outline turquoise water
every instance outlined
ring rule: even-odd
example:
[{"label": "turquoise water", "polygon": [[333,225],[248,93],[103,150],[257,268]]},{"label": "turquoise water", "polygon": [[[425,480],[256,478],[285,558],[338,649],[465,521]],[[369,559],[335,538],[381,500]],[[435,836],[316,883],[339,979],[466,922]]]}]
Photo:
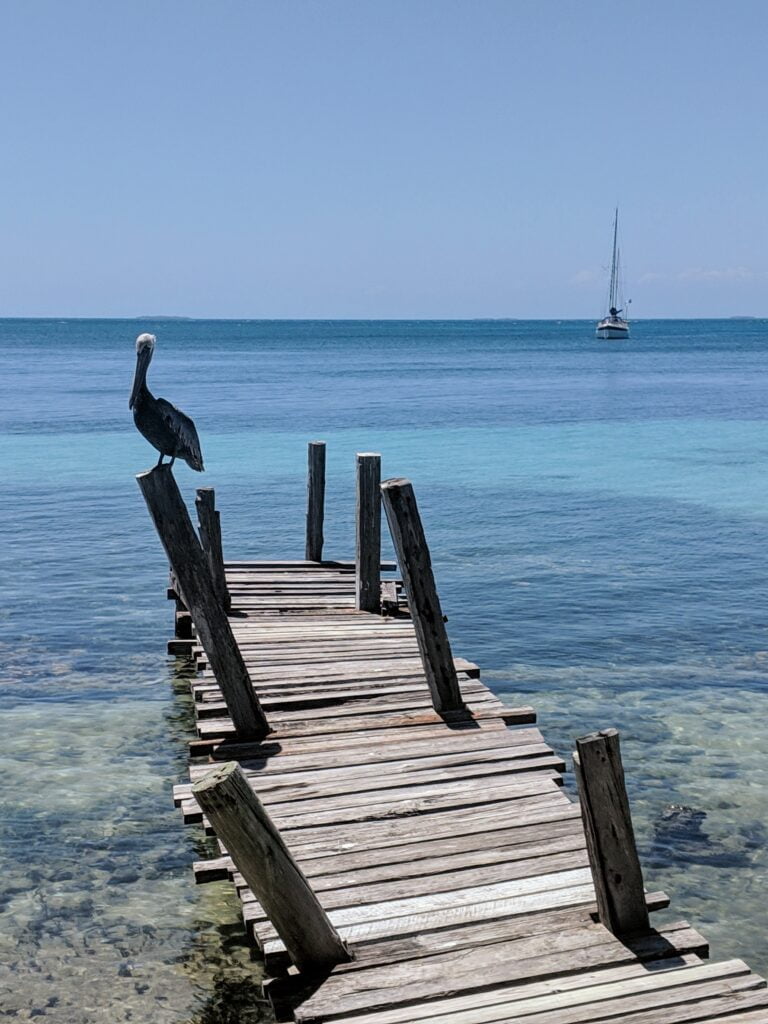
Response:
[{"label": "turquoise water", "polygon": [[195,417],[208,470],[202,478],[181,465],[176,477],[190,499],[199,484],[215,485],[229,555],[302,557],[306,440],[328,441],[327,553],[347,557],[353,549],[354,452],[381,450],[385,475],[411,476],[419,498],[455,651],[482,664],[484,680],[512,703],[534,702],[547,739],[566,756],[577,733],[619,726],[647,882],[671,893],[674,914],[701,926],[718,956],[741,955],[768,971],[764,910],[768,880],[768,603],[768,321],[637,322],[629,344],[597,343],[585,322],[300,322],[144,321],[0,321],[0,455],[5,483],[0,551],[3,742],[0,1016],[61,1022],[217,1022],[221,998],[257,973],[242,942],[236,907],[224,886],[193,887],[190,864],[206,850],[200,835],[183,827],[170,803],[170,784],[184,773],[184,740],[191,722],[180,665],[164,655],[172,614],[164,598],[165,562],[132,476],[155,460],[127,410],[137,333],[153,329],[159,338],[149,386]]}]

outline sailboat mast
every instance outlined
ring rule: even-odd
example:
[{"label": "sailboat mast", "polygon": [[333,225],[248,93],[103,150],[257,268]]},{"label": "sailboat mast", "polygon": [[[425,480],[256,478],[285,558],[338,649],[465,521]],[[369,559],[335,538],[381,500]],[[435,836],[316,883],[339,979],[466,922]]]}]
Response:
[{"label": "sailboat mast", "polygon": [[617,305],[617,235],[618,207],[615,211],[612,259],[610,287],[609,306],[615,308]]}]

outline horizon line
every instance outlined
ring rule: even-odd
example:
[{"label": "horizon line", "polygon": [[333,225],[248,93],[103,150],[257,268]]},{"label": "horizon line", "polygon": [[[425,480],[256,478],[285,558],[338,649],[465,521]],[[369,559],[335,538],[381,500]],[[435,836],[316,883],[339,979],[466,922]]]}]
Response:
[{"label": "horizon line", "polygon": [[[0,322],[37,320],[42,321],[90,321],[109,320],[129,322],[151,321],[172,322],[216,321],[229,322],[353,322],[369,323],[374,322],[531,322],[598,322],[601,317],[571,316],[551,316],[547,317],[521,316],[378,316],[324,316],[320,317],[304,316],[196,316],[158,314],[154,315],[56,315],[0,316]],[[725,320],[759,321],[768,319],[768,315],[724,314],[717,316],[662,316],[633,317],[630,323],[658,321]]]}]

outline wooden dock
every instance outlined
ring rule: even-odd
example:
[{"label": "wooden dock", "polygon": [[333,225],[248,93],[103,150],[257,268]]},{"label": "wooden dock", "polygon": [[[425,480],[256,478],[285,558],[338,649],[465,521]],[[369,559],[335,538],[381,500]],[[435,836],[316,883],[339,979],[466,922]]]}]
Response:
[{"label": "wooden dock", "polygon": [[[706,964],[707,941],[684,920],[653,929],[647,912],[668,906],[667,896],[643,888],[623,781],[616,734],[610,730],[579,740],[577,761],[583,808],[569,800],[561,785],[565,766],[537,730],[532,708],[505,706],[480,682],[478,666],[451,655],[412,491],[403,480],[384,485],[385,505],[406,586],[380,577],[380,553],[361,555],[372,513],[361,494],[370,464],[358,469],[358,553],[353,562],[322,561],[317,492],[310,493],[307,543],[319,557],[309,561],[223,562],[215,527],[201,550],[211,569],[192,568],[225,612],[224,640],[205,619],[211,613],[171,536],[177,524],[167,518],[167,488],[176,488],[168,471],[139,479],[171,562],[180,625],[169,649],[195,657],[200,672],[192,682],[197,721],[188,781],[175,787],[174,797],[187,822],[202,822],[219,840],[221,856],[193,865],[197,882],[230,878],[238,891],[247,933],[263,954],[269,979],[265,986],[279,1021],[352,1024],[485,1024],[519,1021],[529,1024],[722,1022],[768,1024],[768,988],[742,960]],[[243,668],[257,699],[250,712],[234,705]],[[186,608],[206,643],[184,636]]]}]

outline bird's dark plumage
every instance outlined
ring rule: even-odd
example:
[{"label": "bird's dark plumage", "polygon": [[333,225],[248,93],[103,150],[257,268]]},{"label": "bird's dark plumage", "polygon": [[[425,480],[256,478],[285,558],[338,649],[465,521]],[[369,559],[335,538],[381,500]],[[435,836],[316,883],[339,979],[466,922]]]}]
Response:
[{"label": "bird's dark plumage", "polygon": [[153,397],[146,384],[147,371],[155,346],[155,336],[143,333],[136,340],[137,361],[133,387],[128,407],[133,410],[135,424],[140,433],[161,453],[157,464],[162,464],[163,456],[182,459],[194,470],[203,471],[204,467],[198,435],[193,420],[165,399]]}]

